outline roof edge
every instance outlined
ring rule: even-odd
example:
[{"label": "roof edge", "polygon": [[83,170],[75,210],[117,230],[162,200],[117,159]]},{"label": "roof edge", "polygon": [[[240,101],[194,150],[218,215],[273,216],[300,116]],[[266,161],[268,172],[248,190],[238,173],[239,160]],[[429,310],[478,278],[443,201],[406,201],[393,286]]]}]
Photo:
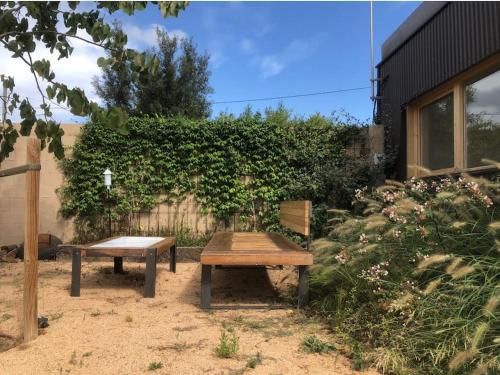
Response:
[{"label": "roof edge", "polygon": [[423,1],[421,5],[398,27],[396,31],[387,38],[382,45],[381,49],[382,55],[380,64],[388,58],[420,29],[433,17],[443,9],[449,2],[447,1]]}]

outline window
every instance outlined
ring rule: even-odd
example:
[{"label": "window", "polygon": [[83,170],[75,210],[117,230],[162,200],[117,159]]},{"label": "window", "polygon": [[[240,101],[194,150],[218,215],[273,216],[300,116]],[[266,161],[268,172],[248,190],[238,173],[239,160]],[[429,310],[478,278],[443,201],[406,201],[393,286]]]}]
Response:
[{"label": "window", "polygon": [[481,161],[483,158],[500,161],[500,70],[464,87],[465,88],[466,132],[466,167],[476,167],[484,165]]},{"label": "window", "polygon": [[454,159],[454,135],[453,112],[453,94],[450,94],[425,106],[420,109],[421,144],[422,166],[431,170],[436,170],[453,167]]},{"label": "window", "polygon": [[486,160],[500,162],[500,54],[496,56],[460,75],[452,81],[421,97],[410,104],[407,109],[407,145],[408,177],[413,176],[433,175],[490,168]]}]

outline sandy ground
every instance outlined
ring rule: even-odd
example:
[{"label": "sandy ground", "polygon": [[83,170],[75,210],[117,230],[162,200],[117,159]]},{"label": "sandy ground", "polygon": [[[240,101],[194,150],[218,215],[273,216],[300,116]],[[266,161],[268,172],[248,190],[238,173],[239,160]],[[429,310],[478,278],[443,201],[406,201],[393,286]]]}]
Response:
[{"label": "sandy ground", "polygon": [[[0,337],[0,374],[140,374],[145,373],[168,374],[340,374],[355,374],[347,358],[337,352],[326,354],[306,354],[299,348],[304,337],[313,334],[325,340],[332,340],[321,325],[306,318],[295,309],[264,310],[252,309],[203,311],[199,307],[200,266],[196,263],[179,263],[176,274],[168,272],[168,264],[159,263],[155,299],[142,298],[144,279],[144,264],[124,261],[125,274],[112,274],[112,262],[89,262],[84,259],[82,267],[81,298],[69,297],[71,266],[69,261],[41,262],[39,275],[39,313],[49,317],[50,326],[40,331],[40,336],[28,345],[21,344],[2,352],[13,341]],[[279,293],[297,282],[291,269],[280,270],[251,269],[241,270],[218,269],[213,271],[213,302],[220,304],[257,304],[276,302]],[[0,333],[18,337],[20,333],[23,263],[0,263]],[[239,338],[239,349],[235,358],[227,359],[218,358],[214,351],[219,342],[222,327],[232,328]],[[247,361],[258,353],[262,356],[262,362],[253,369],[247,367]],[[153,371],[147,370],[152,362],[161,362],[162,367]],[[373,370],[362,374],[377,374]]]}]

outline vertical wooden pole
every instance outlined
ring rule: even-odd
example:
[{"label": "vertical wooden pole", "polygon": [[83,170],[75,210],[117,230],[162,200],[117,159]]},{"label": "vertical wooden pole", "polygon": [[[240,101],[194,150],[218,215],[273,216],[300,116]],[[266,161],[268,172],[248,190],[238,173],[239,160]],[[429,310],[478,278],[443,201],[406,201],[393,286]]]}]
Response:
[{"label": "vertical wooden pole", "polygon": [[[24,342],[30,342],[38,336],[37,305],[37,289],[38,267],[38,236],[39,214],[39,195],[40,175],[39,171],[32,170],[26,172],[26,196],[25,219],[24,264],[23,324],[23,330]],[[27,145],[27,164],[40,164],[40,141],[29,137]]]}]

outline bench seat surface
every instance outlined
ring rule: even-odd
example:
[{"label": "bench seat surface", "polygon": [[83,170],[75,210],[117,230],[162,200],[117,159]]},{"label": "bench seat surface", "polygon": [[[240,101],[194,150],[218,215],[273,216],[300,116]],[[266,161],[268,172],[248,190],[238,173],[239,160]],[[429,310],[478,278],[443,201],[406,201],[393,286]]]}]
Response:
[{"label": "bench seat surface", "polygon": [[313,265],[313,255],[309,252],[280,234],[274,233],[232,232],[216,232],[202,252],[200,262],[206,265],[233,265],[237,266],[254,265]]}]

